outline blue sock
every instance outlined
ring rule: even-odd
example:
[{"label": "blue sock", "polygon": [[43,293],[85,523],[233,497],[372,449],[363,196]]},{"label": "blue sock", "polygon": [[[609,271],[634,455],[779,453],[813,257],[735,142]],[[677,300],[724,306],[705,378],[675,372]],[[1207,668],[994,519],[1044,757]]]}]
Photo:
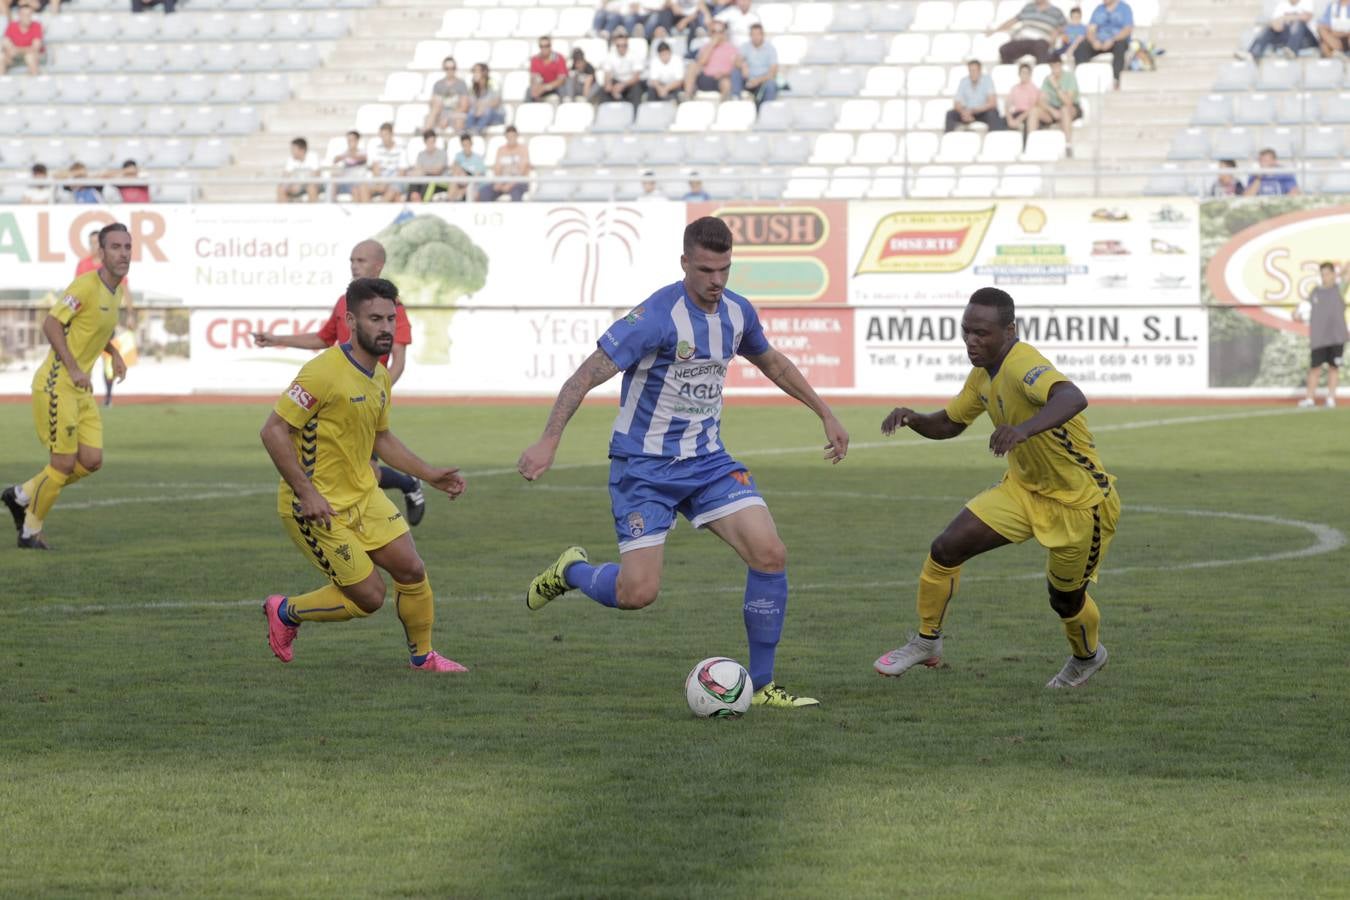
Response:
[{"label": "blue sock", "polygon": [[788,596],[788,581],[786,572],[766,573],[748,568],[743,613],[749,645],[749,671],[755,690],[759,689],[773,681],[776,648],[782,631]]},{"label": "blue sock", "polygon": [[380,489],[397,488],[404,493],[410,493],[416,489],[418,483],[414,477],[385,466],[380,466],[380,476],[379,485]]},{"label": "blue sock", "polygon": [[289,599],[285,598],[279,605],[277,614],[281,622],[289,626],[297,627],[302,623],[293,618],[289,607]]},{"label": "blue sock", "polygon": [[410,655],[410,660],[413,665],[422,665],[430,655],[429,653],[420,655],[414,654]]},{"label": "blue sock", "polygon": [[616,584],[620,565],[613,563],[608,563],[597,566],[578,561],[568,566],[564,573],[564,579],[571,587],[579,589],[587,596],[604,606],[612,608],[617,608],[617,595]]}]

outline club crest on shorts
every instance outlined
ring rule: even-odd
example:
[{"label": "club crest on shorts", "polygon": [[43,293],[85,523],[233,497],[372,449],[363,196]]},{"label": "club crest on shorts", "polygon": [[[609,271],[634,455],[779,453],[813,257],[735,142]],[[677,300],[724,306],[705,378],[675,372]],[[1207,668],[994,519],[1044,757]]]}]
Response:
[{"label": "club crest on shorts", "polygon": [[629,513],[626,518],[628,529],[631,536],[635,538],[641,536],[645,530],[645,520],[641,513],[635,511]]},{"label": "club crest on shorts", "polygon": [[749,472],[745,470],[742,470],[731,473],[732,478],[743,486],[749,487],[751,483],[751,476]]},{"label": "club crest on shorts", "polygon": [[694,358],[696,351],[696,347],[688,341],[681,340],[677,344],[675,354],[678,359],[682,361],[687,361]]}]

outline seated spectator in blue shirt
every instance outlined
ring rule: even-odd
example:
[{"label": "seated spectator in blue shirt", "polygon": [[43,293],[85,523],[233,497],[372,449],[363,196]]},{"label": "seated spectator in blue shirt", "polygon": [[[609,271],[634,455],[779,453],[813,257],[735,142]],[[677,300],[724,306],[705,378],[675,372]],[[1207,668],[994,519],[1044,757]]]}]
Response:
[{"label": "seated spectator in blue shirt", "polygon": [[1121,74],[1124,69],[1134,23],[1131,7],[1123,0],[1106,0],[1093,11],[1089,21],[1086,39],[1080,43],[1074,53],[1075,63],[1087,62],[1098,54],[1112,53],[1112,66],[1115,90],[1119,90]]},{"label": "seated spectator in blue shirt", "polygon": [[981,62],[972,59],[968,64],[968,76],[961,80],[952,109],[946,113],[945,131],[950,131],[979,122],[985,124],[989,130],[997,130],[1003,127],[997,106],[997,95],[991,78],[982,72]]},{"label": "seated spectator in blue shirt", "polygon": [[707,201],[711,199],[709,194],[704,190],[703,185],[698,172],[690,172],[689,190],[683,195],[681,199],[688,202]]},{"label": "seated spectator in blue shirt", "polygon": [[738,96],[744,90],[750,91],[757,106],[776,98],[778,91],[777,79],[778,69],[778,57],[775,48],[766,40],[762,25],[755,23],[750,30],[750,41],[739,48],[740,58],[732,74],[732,96]]},{"label": "seated spectator in blue shirt", "polygon": [[[1286,171],[1271,171],[1254,174],[1243,191],[1244,196],[1261,195],[1296,195],[1301,193],[1293,174]],[[1280,168],[1276,152],[1272,149],[1267,148],[1260,151],[1258,158],[1262,170],[1276,170]]]},{"label": "seated spectator in blue shirt", "polygon": [[1324,57],[1332,57],[1337,53],[1350,55],[1350,0],[1332,0],[1317,19],[1317,31],[1321,44],[1321,49]]}]

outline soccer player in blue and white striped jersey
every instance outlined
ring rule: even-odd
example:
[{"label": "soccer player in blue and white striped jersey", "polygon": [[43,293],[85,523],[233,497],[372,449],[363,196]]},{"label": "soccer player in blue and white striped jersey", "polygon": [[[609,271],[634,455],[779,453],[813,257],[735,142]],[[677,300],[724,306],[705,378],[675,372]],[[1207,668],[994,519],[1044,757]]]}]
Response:
[{"label": "soccer player in blue and white striped jersey", "polygon": [[836,464],[846,456],[849,434],[791,361],[768,343],[753,305],[745,298],[726,289],[732,258],[732,235],[722,220],[705,216],[686,227],[681,263],[685,279],[661,289],[613,325],[599,340],[597,349],[562,386],[541,438],[522,453],[517,468],[526,480],[536,480],[551,466],[565,426],[589,391],[623,371],[620,407],[609,446],[611,500],[621,562],[591,565],[583,548],[572,546],[530,584],[526,606],[535,611],[575,587],[607,608],[640,609],[656,601],[660,585],[666,537],[680,512],[697,528],[707,528],[737,551],[748,567],[743,611],[756,704],[779,708],[814,706],[819,701],[789,693],[774,681],[774,659],[787,605],[786,551],[752,474],[725,450],[720,435],[723,387],[732,358],[739,353],[783,390],[820,416],[827,439],[825,458]]}]

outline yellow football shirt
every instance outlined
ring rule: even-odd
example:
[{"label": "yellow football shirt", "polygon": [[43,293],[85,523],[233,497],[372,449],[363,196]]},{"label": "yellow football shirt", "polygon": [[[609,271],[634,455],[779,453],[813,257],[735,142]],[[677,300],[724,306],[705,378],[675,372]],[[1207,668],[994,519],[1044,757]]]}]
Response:
[{"label": "yellow football shirt", "polygon": [[[378,361],[374,371],[366,370],[349,354],[348,345],[337,345],[317,355],[301,369],[293,383],[274,405],[275,413],[298,430],[292,437],[300,464],[318,491],[338,513],[357,505],[377,486],[369,461],[377,432],[388,430],[391,383],[387,370]],[[289,485],[282,478],[278,498],[278,511],[288,513],[295,497]]]},{"label": "yellow football shirt", "polygon": [[[67,289],[63,298],[54,305],[50,312],[64,327],[68,346],[77,363],[86,374],[92,374],[94,366],[111,338],[118,321],[118,314],[125,297],[125,280],[114,291],[109,289],[96,269],[76,278]],[[46,389],[50,386],[74,389],[69,373],[52,348],[35,374],[32,384],[34,390]]]},{"label": "yellow football shirt", "polygon": [[[1111,493],[1114,477],[1104,471],[1084,415],[1080,413],[1059,427],[1039,433],[1014,448],[1008,456],[1009,476],[1021,487],[1074,508],[1093,508]],[[1034,417],[1046,403],[1051,386],[1068,379],[1033,347],[1019,340],[1009,351],[996,375],[991,378],[985,368],[973,368],[961,392],[945,407],[950,420],[968,425],[985,411],[995,425],[1018,425]]]}]

